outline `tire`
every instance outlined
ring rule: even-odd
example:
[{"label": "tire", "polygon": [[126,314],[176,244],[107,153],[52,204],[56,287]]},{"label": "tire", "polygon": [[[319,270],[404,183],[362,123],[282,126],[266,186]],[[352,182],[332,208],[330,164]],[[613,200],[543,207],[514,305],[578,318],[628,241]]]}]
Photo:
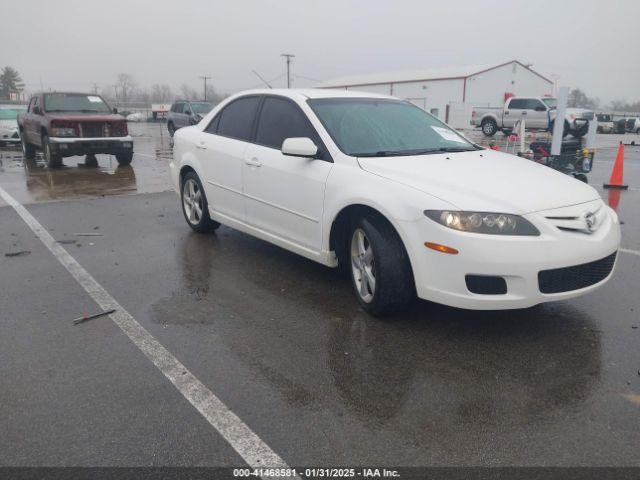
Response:
[{"label": "tire", "polygon": [[383,217],[372,215],[353,221],[350,231],[348,249],[352,284],[358,302],[365,311],[374,316],[382,316],[399,312],[409,307],[415,298],[415,288],[414,279],[409,259],[401,239],[393,227]]},{"label": "tire", "polygon": [[133,152],[127,152],[129,153],[124,153],[116,154],[116,158],[118,162],[119,165],[122,166],[130,165],[132,161],[133,157]]},{"label": "tire", "polygon": [[46,164],[48,168],[53,169],[58,168],[62,166],[62,157],[56,153],[56,155],[52,154],[49,141],[49,137],[45,134],[42,138],[42,147],[43,155]]},{"label": "tire", "polygon": [[496,121],[495,120],[491,118],[487,118],[482,121],[481,126],[482,131],[485,136],[490,137],[491,137],[496,134],[498,130],[498,126]]},{"label": "tire", "polygon": [[29,144],[25,136],[24,132],[21,131],[21,141],[23,156],[25,160],[33,160],[35,157],[35,147],[31,144]]},{"label": "tire", "polygon": [[181,201],[183,213],[188,225],[194,230],[200,233],[208,232],[216,230],[221,224],[211,219],[209,215],[208,204],[205,193],[199,178],[195,172],[191,171],[184,176],[181,187]]},{"label": "tire", "polygon": [[175,133],[176,130],[174,125],[173,122],[169,122],[167,126],[170,137],[173,137]]}]

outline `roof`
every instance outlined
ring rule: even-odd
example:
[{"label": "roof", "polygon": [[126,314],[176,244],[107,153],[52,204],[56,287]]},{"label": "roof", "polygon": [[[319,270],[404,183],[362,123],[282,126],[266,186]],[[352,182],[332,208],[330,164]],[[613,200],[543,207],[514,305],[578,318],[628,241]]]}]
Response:
[{"label": "roof", "polygon": [[349,91],[342,89],[317,89],[312,88],[302,89],[293,88],[291,89],[258,89],[243,91],[233,96],[241,96],[253,94],[256,95],[278,95],[297,99],[326,98],[339,98],[343,97],[350,98],[394,98],[389,96],[366,92]]},{"label": "roof", "polygon": [[518,60],[513,60],[501,64],[483,65],[455,66],[435,68],[427,70],[399,71],[341,77],[327,81],[316,86],[319,88],[333,88],[351,86],[360,86],[393,83],[402,83],[420,81],[455,79],[462,79],[502,67],[514,63],[519,65],[551,84],[553,82],[532,69]]}]

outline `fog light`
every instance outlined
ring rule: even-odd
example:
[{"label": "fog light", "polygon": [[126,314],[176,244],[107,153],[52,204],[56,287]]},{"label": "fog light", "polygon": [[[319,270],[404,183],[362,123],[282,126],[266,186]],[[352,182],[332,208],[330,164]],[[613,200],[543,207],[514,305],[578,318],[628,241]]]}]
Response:
[{"label": "fog light", "polygon": [[443,245],[435,243],[429,242],[425,242],[424,244],[426,247],[436,251],[438,251],[442,253],[452,254],[456,254],[460,253],[456,249]]}]

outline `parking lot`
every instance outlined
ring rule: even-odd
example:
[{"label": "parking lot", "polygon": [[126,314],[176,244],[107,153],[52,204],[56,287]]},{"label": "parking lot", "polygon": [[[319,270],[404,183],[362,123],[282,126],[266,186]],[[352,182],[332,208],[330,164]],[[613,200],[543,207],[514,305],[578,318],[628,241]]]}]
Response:
[{"label": "parking lot", "polygon": [[[596,161],[588,180],[617,211],[622,221],[622,247],[613,279],[598,291],[578,299],[516,311],[489,312],[459,310],[420,301],[406,314],[382,320],[369,317],[358,307],[348,277],[257,239],[225,227],[210,235],[195,234],[187,227],[167,173],[172,150],[163,124],[130,124],[135,150],[133,165],[121,168],[109,155],[98,155],[98,167],[82,166],[82,157],[65,158],[65,169],[44,169],[41,159],[26,165],[19,150],[0,148],[0,188],[20,204],[12,206],[0,198],[0,318],[0,414],[2,425],[0,464],[15,466],[242,466],[246,461],[237,450],[262,444],[290,466],[387,465],[418,466],[607,466],[638,466],[640,458],[640,146],[626,146],[625,178],[629,191],[606,191],[601,186],[609,178],[619,141],[640,143],[638,135],[598,135]],[[69,259],[76,261],[130,316],[118,323],[106,316],[75,326],[72,320],[102,310],[88,290],[94,288]],[[218,428],[226,423],[195,401],[201,392],[210,392],[239,420],[234,431]],[[155,353],[165,351],[183,367],[187,383],[177,380]],[[35,233],[39,223],[68,255],[55,255]],[[143,338],[124,331],[133,320],[150,335]],[[19,213],[21,204],[38,223],[29,225]],[[145,351],[153,338],[161,347]],[[468,136],[483,141],[476,131]]]}]

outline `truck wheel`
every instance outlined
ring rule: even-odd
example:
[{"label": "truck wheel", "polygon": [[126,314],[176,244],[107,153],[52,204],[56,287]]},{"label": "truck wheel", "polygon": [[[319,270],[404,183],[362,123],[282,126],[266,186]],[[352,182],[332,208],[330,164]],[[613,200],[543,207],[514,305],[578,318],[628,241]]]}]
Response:
[{"label": "truck wheel", "polygon": [[171,122],[169,122],[167,127],[170,135],[172,138],[174,135],[176,130],[174,124]]},{"label": "truck wheel", "polygon": [[131,164],[133,157],[133,152],[129,152],[125,153],[122,153],[116,154],[116,158],[118,162],[118,164],[122,166]]},{"label": "truck wheel", "polygon": [[25,135],[23,131],[20,132],[22,150],[24,159],[27,160],[33,160],[35,157],[35,147],[27,142]]},{"label": "truck wheel", "polygon": [[405,309],[411,304],[415,297],[415,288],[414,279],[408,256],[401,239],[390,223],[380,216],[374,215],[370,215],[357,219],[352,225],[348,250],[350,259],[352,284],[358,301],[362,308],[370,314],[376,316],[388,315]]},{"label": "truck wheel", "polygon": [[221,224],[210,218],[206,196],[199,178],[195,172],[191,171],[186,174],[183,179],[181,189],[182,207],[184,216],[189,226],[194,230],[200,233],[216,230]]},{"label": "truck wheel", "polygon": [[53,154],[51,150],[49,138],[46,134],[42,138],[42,146],[43,154],[47,167],[51,169],[59,168],[62,164],[62,157],[58,154]]},{"label": "truck wheel", "polygon": [[494,135],[498,130],[498,126],[495,120],[491,118],[490,118],[483,120],[481,124],[481,128],[484,135],[490,137]]}]

